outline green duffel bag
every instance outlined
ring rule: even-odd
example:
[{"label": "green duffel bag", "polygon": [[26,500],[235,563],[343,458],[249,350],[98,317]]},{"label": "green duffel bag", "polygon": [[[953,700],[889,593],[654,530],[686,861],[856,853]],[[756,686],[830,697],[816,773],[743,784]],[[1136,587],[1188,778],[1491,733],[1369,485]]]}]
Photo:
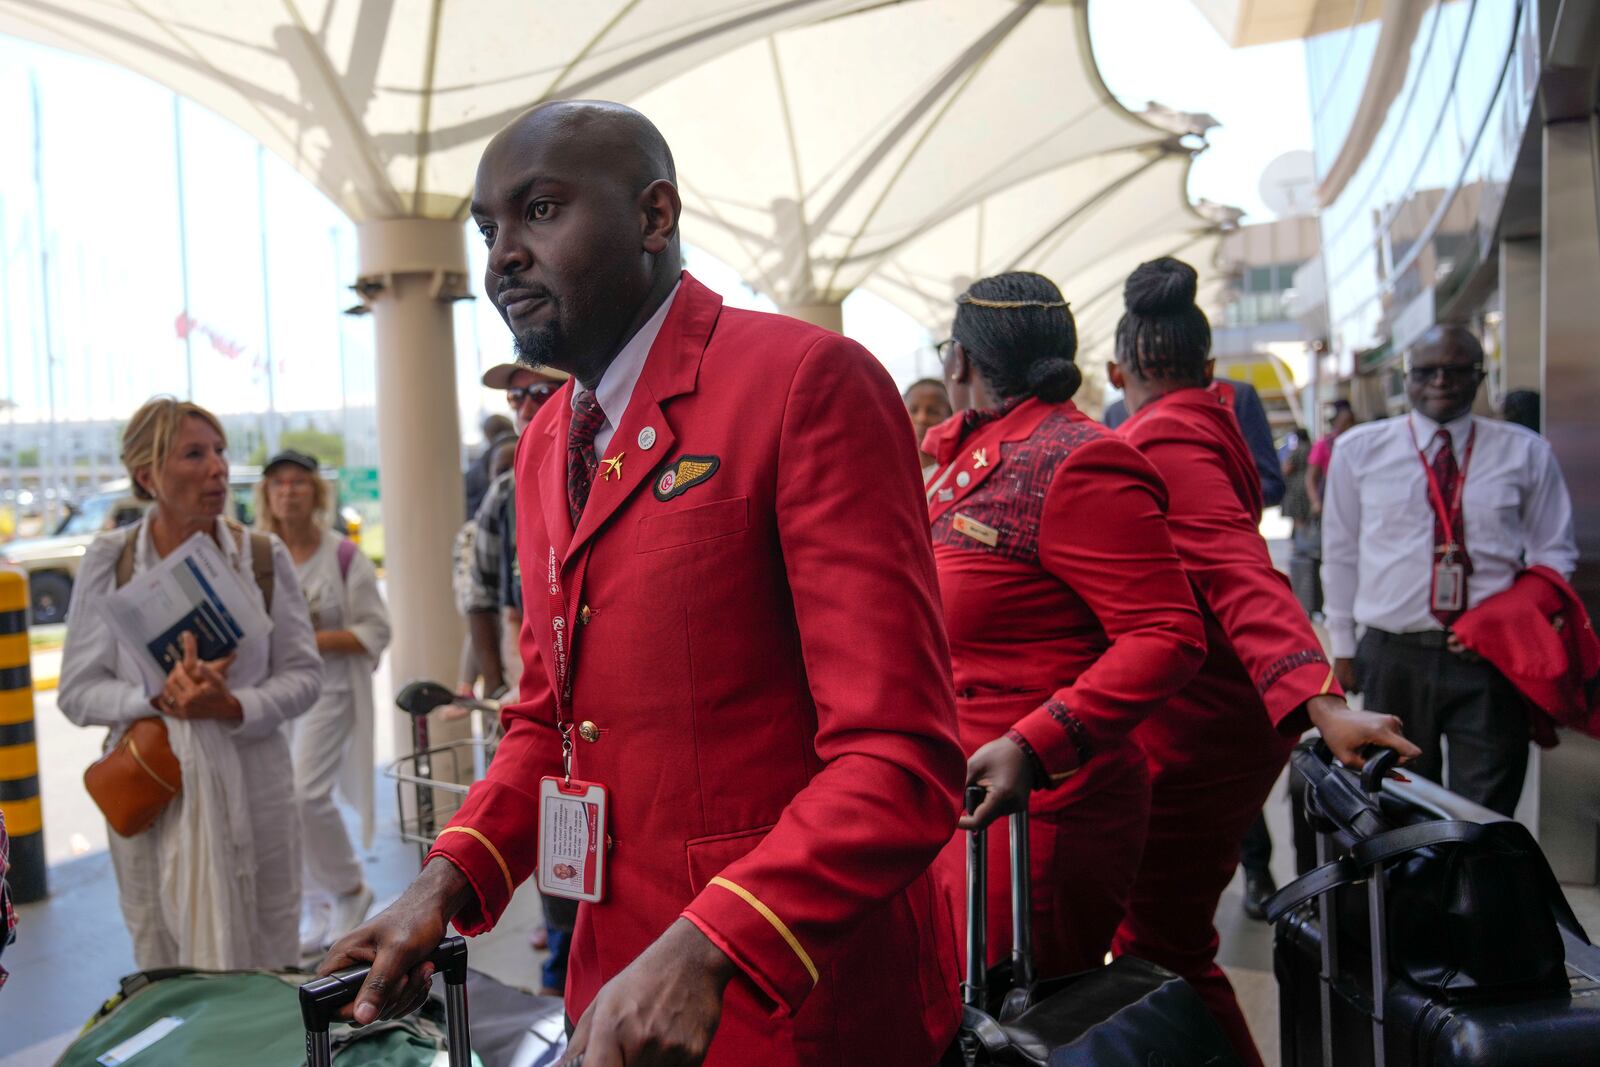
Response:
[{"label": "green duffel bag", "polygon": [[[297,987],[312,977],[304,973],[259,971],[211,972],[174,968],[138,973],[122,980],[120,991],[104,1005],[57,1062],[57,1067],[276,1067],[304,1067],[306,1053]],[[432,1000],[419,1014],[362,1028],[334,1026],[331,1035],[335,1061],[341,1067],[429,1067],[446,1064],[443,1007]]]}]

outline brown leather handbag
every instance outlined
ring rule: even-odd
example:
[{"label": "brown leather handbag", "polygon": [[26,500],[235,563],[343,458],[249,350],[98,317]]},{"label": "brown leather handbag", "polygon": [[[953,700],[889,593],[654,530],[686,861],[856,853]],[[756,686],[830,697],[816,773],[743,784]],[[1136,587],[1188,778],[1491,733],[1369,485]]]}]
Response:
[{"label": "brown leather handbag", "polygon": [[157,715],[134,721],[115,746],[85,771],[84,780],[87,791],[105,816],[112,829],[123,837],[135,836],[152,826],[167,805],[180,794],[182,786],[181,765],[171,748],[165,723]]},{"label": "brown leather handbag", "polygon": [[[181,766],[171,748],[166,725],[159,715],[136,720],[115,746],[86,770],[83,778],[88,792],[115,832],[127,838],[148,829],[182,789]],[[267,535],[248,531],[230,520],[226,524],[242,550],[248,541],[253,576],[262,593],[265,610],[271,614],[275,576],[271,540]],[[139,525],[135,525],[126,532],[114,569],[114,588],[121,588],[132,578]]]}]

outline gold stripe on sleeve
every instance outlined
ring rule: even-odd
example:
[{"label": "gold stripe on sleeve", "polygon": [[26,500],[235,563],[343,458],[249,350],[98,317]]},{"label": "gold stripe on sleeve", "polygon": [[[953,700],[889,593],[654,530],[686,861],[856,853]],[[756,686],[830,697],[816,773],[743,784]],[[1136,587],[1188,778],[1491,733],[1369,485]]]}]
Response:
[{"label": "gold stripe on sleeve", "polygon": [[506,882],[508,895],[514,895],[515,889],[515,884],[506,862],[501,853],[488,838],[475,828],[464,826],[449,826],[440,831],[438,838],[450,833],[465,833],[480,843],[492,856],[498,864]]},{"label": "gold stripe on sleeve", "polygon": [[800,960],[809,974],[814,986],[819,982],[819,973],[814,963],[784,922],[769,908],[755,896],[743,887],[721,876],[712,877],[708,884],[720,886],[740,897],[770,923]]}]

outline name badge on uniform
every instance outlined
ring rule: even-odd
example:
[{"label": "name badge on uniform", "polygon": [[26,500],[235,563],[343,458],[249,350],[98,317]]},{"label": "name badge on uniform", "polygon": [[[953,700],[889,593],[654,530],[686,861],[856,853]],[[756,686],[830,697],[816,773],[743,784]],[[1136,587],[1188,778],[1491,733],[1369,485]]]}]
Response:
[{"label": "name badge on uniform", "polygon": [[997,546],[999,537],[999,531],[964,514],[958,513],[953,516],[952,526],[954,530],[991,547]]},{"label": "name badge on uniform", "polygon": [[594,903],[600,902],[604,896],[607,831],[607,794],[604,785],[550,776],[541,779],[539,794],[539,841],[537,881],[539,890],[547,895]]},{"label": "name badge on uniform", "polygon": [[1460,562],[1439,561],[1435,563],[1433,570],[1432,610],[1440,612],[1455,612],[1464,610],[1465,568]]}]

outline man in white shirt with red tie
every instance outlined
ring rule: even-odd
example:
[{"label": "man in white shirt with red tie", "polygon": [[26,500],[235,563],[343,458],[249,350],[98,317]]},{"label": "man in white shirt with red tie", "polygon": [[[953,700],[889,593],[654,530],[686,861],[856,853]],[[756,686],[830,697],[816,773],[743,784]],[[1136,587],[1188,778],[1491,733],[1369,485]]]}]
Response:
[{"label": "man in white shirt with red tie", "polygon": [[[1519,570],[1541,563],[1570,578],[1577,560],[1570,499],[1554,455],[1544,438],[1513,423],[1471,415],[1472,402],[1484,377],[1482,346],[1464,326],[1434,326],[1411,350],[1406,379],[1409,414],[1352,428],[1336,444],[1324,494],[1322,577],[1336,674],[1347,691],[1362,691],[1369,706],[1399,716],[1424,754],[1409,769],[1445,784],[1459,794],[1509,816],[1518,802],[1526,772],[1529,733],[1519,694],[1493,666],[1463,649],[1449,628],[1465,610],[1510,587]],[[1449,739],[1448,779],[1444,777],[1441,737]]]}]

